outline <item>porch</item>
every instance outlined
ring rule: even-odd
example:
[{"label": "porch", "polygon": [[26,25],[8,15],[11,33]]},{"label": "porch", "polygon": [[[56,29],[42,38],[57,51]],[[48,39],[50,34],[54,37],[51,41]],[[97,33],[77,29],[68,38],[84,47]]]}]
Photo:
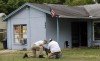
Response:
[{"label": "porch", "polygon": [[48,30],[46,30],[47,34],[46,32],[47,39],[51,38],[55,40],[59,43],[61,48],[66,48],[69,47],[67,48],[80,47],[90,47],[93,43],[92,44],[93,40],[93,28],[92,23],[93,25],[93,20],[91,19],[86,19],[72,18],[56,18],[50,19],[50,17],[48,21],[47,19],[46,29]]}]

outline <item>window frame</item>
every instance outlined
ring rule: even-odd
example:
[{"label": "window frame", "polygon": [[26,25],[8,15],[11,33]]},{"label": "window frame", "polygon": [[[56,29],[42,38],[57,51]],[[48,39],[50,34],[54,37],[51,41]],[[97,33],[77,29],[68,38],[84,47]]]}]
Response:
[{"label": "window frame", "polygon": [[[27,28],[27,24],[14,24],[13,27],[13,43],[16,44],[27,45]],[[26,43],[25,44],[21,43],[24,41],[21,42],[21,39],[21,38],[24,39],[23,37],[26,33]],[[19,33],[19,34],[14,33],[17,32],[15,30],[15,26],[19,26],[19,30],[20,28]],[[19,39],[15,37],[15,35],[23,36],[22,37],[21,36],[20,40],[17,40],[20,42],[17,43],[15,39]],[[24,34],[23,31],[23,26],[26,26],[26,29],[24,29],[26,32]],[[22,34],[23,35],[21,35],[21,34]]]},{"label": "window frame", "polygon": [[100,39],[96,39],[95,36],[95,23],[100,23],[100,21],[94,21],[93,24],[93,41],[98,40],[100,40]]}]

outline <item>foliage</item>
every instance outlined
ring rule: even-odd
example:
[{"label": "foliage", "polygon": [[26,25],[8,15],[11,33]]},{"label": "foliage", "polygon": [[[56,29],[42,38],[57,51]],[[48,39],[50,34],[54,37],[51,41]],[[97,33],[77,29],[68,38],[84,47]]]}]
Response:
[{"label": "foliage", "polygon": [[97,0],[98,3],[100,3],[100,0]]},{"label": "foliage", "polygon": [[7,13],[6,7],[5,3],[1,0],[0,1],[0,12],[4,12]]},{"label": "foliage", "polygon": [[20,6],[26,2],[23,0],[8,0],[7,4],[7,8],[6,8],[8,12],[7,14],[8,14],[16,9]]},{"label": "foliage", "polygon": [[95,2],[92,0],[69,0],[65,2],[67,3],[66,4],[74,6],[72,5],[84,5],[89,4],[93,4]]},{"label": "foliage", "polygon": [[[42,3],[55,4],[62,4],[73,5],[71,6],[76,5],[80,5],[91,4],[95,2],[92,0],[0,0],[0,12],[3,12],[7,14],[11,13],[13,11],[22,5],[27,2],[32,3],[37,3],[42,4]],[[96,0],[99,2],[100,4],[100,0]]]}]

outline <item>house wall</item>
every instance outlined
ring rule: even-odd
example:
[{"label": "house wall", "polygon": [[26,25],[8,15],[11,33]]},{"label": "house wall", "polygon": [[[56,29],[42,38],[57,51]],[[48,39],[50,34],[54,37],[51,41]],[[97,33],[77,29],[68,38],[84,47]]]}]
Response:
[{"label": "house wall", "polygon": [[[14,43],[14,38],[13,25],[23,24],[27,24],[27,26],[29,26],[28,21],[29,21],[29,17],[28,13],[29,9],[28,8],[24,8],[26,9],[22,10],[15,15],[13,16],[9,19],[8,18],[7,25],[7,39],[8,49],[19,49],[19,50],[23,49],[23,47],[27,48],[26,47],[28,46],[22,46],[21,44],[18,44]],[[27,33],[27,34],[29,38],[29,33]],[[28,29],[28,27],[26,28]],[[29,31],[30,30],[28,30],[28,31]],[[28,45],[28,44],[27,43],[27,45]]]},{"label": "house wall", "polygon": [[60,38],[59,43],[62,49],[63,48],[67,48],[66,45],[66,41],[68,41],[68,45],[70,45],[67,47],[71,48],[72,47],[71,40],[71,22],[67,19],[60,19],[60,25],[59,30],[60,28],[59,33],[60,31],[60,37],[59,35]]},{"label": "house wall", "polygon": [[46,39],[46,30],[45,26],[46,18],[46,14],[40,11],[33,9],[35,8],[30,8],[30,34],[31,32],[30,37],[31,41],[30,39],[31,42],[30,43],[31,45],[35,42],[37,41]]},{"label": "house wall", "polygon": [[[45,23],[45,19],[46,21],[45,17],[45,13],[39,11],[33,8],[28,7],[26,8],[25,8],[18,12],[13,16],[9,19],[8,18],[7,25],[7,36],[8,42],[7,40],[8,45],[8,49],[13,49],[22,50],[24,48],[30,49],[32,44],[37,41],[43,39],[45,39],[46,38],[45,33],[45,25],[44,27]],[[15,25],[16,24],[27,24],[27,45],[15,44],[14,41],[13,29],[13,25]]]},{"label": "house wall", "polygon": [[51,38],[54,40],[56,40],[59,44],[62,49],[65,48],[65,41],[69,41],[68,42],[69,47],[71,47],[71,28],[70,24],[71,26],[70,21],[67,21],[63,19],[59,19],[59,41],[57,41],[57,21],[56,20],[58,19],[49,17],[47,18],[46,27],[46,36],[47,40]]},{"label": "house wall", "polygon": [[55,18],[47,17],[46,26],[46,37],[48,41],[51,37],[53,40],[57,40],[56,36],[57,38],[57,31],[56,33],[57,29],[56,24],[57,26],[56,19]]}]

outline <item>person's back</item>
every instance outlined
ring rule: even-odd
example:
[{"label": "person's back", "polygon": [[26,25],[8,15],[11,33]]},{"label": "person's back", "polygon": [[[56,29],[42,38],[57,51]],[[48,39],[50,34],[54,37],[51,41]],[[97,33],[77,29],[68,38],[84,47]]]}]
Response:
[{"label": "person's back", "polygon": [[56,52],[60,52],[61,50],[58,43],[56,41],[52,41],[48,44],[49,50],[50,48],[51,53]]},{"label": "person's back", "polygon": [[61,50],[58,43],[56,41],[50,40],[50,44],[49,42],[48,47],[49,48],[51,52],[50,53],[48,56],[50,58],[60,58],[61,56]]},{"label": "person's back", "polygon": [[41,40],[34,43],[37,47],[38,46],[45,44],[43,43],[45,42]]}]

